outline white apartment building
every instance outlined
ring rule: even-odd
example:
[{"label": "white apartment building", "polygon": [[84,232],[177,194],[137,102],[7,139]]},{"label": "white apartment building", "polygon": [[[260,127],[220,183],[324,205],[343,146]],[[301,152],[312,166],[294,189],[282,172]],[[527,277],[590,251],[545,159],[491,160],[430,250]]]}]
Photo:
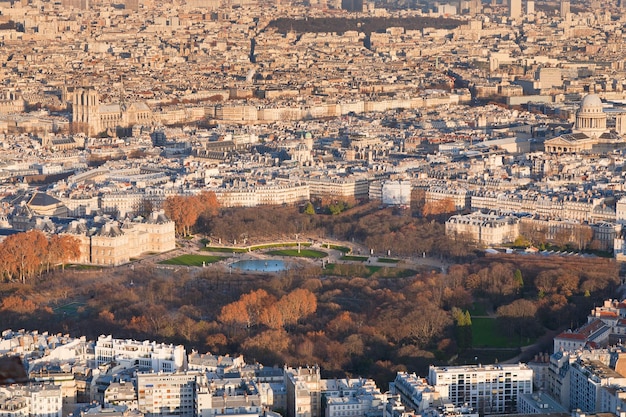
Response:
[{"label": "white apartment building", "polygon": [[310,196],[308,184],[297,183],[291,184],[270,184],[263,186],[249,186],[211,189],[215,194],[218,201],[222,207],[255,207],[261,205],[293,205],[305,202],[309,200]]},{"label": "white apartment building", "polygon": [[373,411],[377,410],[379,404],[381,408],[383,403],[381,399],[370,395],[368,399],[362,396],[356,397],[332,397],[328,398],[325,407],[325,417],[362,417]]},{"label": "white apartment building", "polygon": [[98,365],[104,364],[113,361],[130,367],[135,366],[145,369],[149,369],[155,372],[174,372],[185,368],[187,360],[184,346],[152,342],[148,341],[140,341],[119,339],[115,339],[110,335],[107,336],[101,335],[98,339],[95,346],[95,358]]},{"label": "white apartment building", "polygon": [[458,406],[467,405],[482,414],[490,414],[513,413],[517,412],[518,395],[524,393],[532,393],[533,387],[533,371],[524,364],[499,364],[501,365],[473,366],[463,366],[441,367],[429,366],[429,382],[441,395],[442,400],[447,400]]},{"label": "white apartment building", "polygon": [[600,361],[591,359],[590,360],[580,359],[571,364],[570,371],[570,407],[573,409],[579,409],[585,412],[592,413],[606,411],[601,409],[601,396],[600,394],[602,387],[613,385],[626,385],[626,378]]},{"label": "white apartment building", "polygon": [[418,377],[416,374],[410,374],[406,372],[398,372],[394,381],[390,385],[390,393],[399,395],[402,402],[406,407],[411,409],[418,413],[420,413],[431,407],[433,403],[436,399],[440,398],[440,394],[428,382],[425,378]]},{"label": "white apartment building", "polygon": [[518,414],[544,414],[567,413],[568,411],[556,401],[544,392],[538,391],[531,394],[520,394],[518,398]]},{"label": "white apartment building", "polygon": [[135,193],[118,192],[101,195],[100,199],[100,207],[104,213],[114,214],[118,214],[121,219],[129,213],[137,213],[142,208],[143,202],[145,197],[143,193],[133,192]]},{"label": "white apartment building", "polygon": [[579,222],[610,221],[615,221],[615,211],[606,206],[609,210],[598,211],[597,208],[603,206],[604,199],[570,195],[560,196],[541,195],[536,193],[501,192],[501,193],[480,191],[471,195],[471,210],[495,210],[505,212],[530,213],[548,219],[565,219]]},{"label": "white apartment building", "polygon": [[222,375],[226,372],[233,371],[246,365],[243,356],[229,356],[213,355],[209,353],[205,354],[201,354],[194,350],[188,356],[188,370],[192,371],[213,372],[219,375]]},{"label": "white apartment building", "polygon": [[107,406],[124,406],[131,410],[138,410],[137,392],[133,383],[122,381],[119,382],[112,382],[106,389],[104,393],[104,404]]},{"label": "white apartment building", "polygon": [[321,417],[321,383],[320,370],[318,366],[312,367],[300,368],[285,368],[285,382],[287,393],[287,417]]},{"label": "white apartment building", "polygon": [[142,373],[137,375],[138,409],[148,417],[167,416],[194,417],[196,412],[195,400],[196,382],[197,378],[202,378],[202,373]]},{"label": "white apartment building", "polygon": [[322,198],[326,197],[345,198],[354,198],[356,199],[367,198],[369,193],[369,179],[366,177],[338,177],[316,176],[307,179],[311,198]]},{"label": "white apartment building", "polygon": [[390,206],[403,205],[407,206],[410,205],[411,193],[411,185],[410,181],[404,180],[391,180],[387,181],[384,181],[382,185],[382,204]]},{"label": "white apartment building", "polygon": [[263,414],[264,406],[257,384],[252,380],[247,380],[240,378],[213,379],[209,380],[204,376],[197,379],[195,396],[196,394],[195,407],[196,417],[218,417],[220,416],[257,417]]},{"label": "white apartment building", "polygon": [[356,378],[358,379],[323,379],[321,388],[324,407],[324,417],[356,417],[368,415],[382,411],[384,400],[384,396],[376,386],[375,382],[370,379]]},{"label": "white apartment building", "polygon": [[0,416],[5,417],[62,417],[62,411],[63,405],[61,387],[50,384],[33,384],[29,385],[8,386],[0,388]]},{"label": "white apartment building", "polygon": [[567,409],[569,409],[570,397],[570,380],[569,376],[570,370],[570,365],[573,360],[568,353],[559,351],[554,353],[550,357],[550,361],[548,367],[548,372],[546,380],[547,384],[546,385],[547,392],[555,398],[561,405]]}]

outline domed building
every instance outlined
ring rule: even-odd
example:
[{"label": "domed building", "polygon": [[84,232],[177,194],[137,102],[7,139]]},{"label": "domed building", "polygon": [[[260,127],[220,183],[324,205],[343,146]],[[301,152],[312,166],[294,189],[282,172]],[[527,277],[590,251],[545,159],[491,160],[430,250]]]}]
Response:
[{"label": "domed building", "polygon": [[604,112],[603,104],[599,96],[595,94],[590,94],[584,97],[576,114],[576,121],[571,133],[565,134],[553,139],[547,140],[544,142],[545,151],[551,153],[568,154],[581,152],[602,153],[625,147],[626,147],[626,142],[621,134],[626,133],[626,113],[616,113],[616,128],[612,131],[607,129],[607,113]]}]

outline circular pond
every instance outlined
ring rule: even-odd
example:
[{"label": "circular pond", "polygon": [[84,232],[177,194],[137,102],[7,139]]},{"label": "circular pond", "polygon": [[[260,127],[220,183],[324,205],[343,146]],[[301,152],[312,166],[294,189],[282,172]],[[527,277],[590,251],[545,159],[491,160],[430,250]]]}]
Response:
[{"label": "circular pond", "polygon": [[244,271],[269,272],[277,272],[289,269],[289,266],[284,261],[275,259],[268,259],[266,260],[240,260],[229,265],[233,268]]}]

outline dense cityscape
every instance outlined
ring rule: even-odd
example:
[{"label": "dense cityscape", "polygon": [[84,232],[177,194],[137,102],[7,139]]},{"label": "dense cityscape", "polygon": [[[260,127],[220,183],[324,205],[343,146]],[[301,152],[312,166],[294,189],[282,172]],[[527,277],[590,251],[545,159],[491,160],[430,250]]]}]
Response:
[{"label": "dense cityscape", "polygon": [[472,417],[508,414],[623,416],[626,400],[624,272],[621,264],[626,258],[626,47],[626,3],[622,0],[559,1],[511,0],[408,1],[324,0],[120,0],[0,1],[0,292],[0,358],[0,409],[0,417],[218,417],[222,416],[347,417]]}]

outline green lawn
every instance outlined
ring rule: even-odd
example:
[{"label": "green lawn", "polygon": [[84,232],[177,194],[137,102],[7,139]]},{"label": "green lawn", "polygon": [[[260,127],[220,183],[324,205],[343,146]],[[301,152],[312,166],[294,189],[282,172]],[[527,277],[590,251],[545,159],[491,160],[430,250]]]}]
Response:
[{"label": "green lawn", "polygon": [[[215,247],[211,246],[202,248],[201,250],[210,252],[233,253],[244,253],[249,251],[253,251],[265,249],[285,247],[297,247],[299,243],[295,242],[288,242],[286,243],[277,243],[258,245],[251,246],[249,248],[226,247]],[[300,242],[300,247],[302,248],[311,246],[311,243],[307,242]]]},{"label": "green lawn", "polygon": [[[272,248],[283,247],[297,247],[299,243],[295,242],[290,242],[288,243],[278,243],[259,245],[253,246],[252,245],[251,250],[256,250]],[[300,242],[300,246],[303,247],[310,247],[312,243],[306,242]]]},{"label": "green lawn", "polygon": [[486,316],[488,315],[487,311],[486,306],[484,303],[478,302],[474,302],[469,310],[470,314],[472,317],[477,316]]},{"label": "green lawn", "polygon": [[354,261],[364,262],[368,260],[368,257],[364,256],[357,256],[345,255],[340,258],[341,260]]},{"label": "green lawn", "polygon": [[224,257],[216,256],[212,256],[198,255],[186,254],[188,255],[183,255],[163,261],[159,262],[161,264],[173,265],[194,266],[201,266],[212,263],[217,262],[226,258]]},{"label": "green lawn", "polygon": [[286,249],[282,250],[275,250],[266,252],[268,255],[279,256],[306,257],[307,258],[323,258],[328,256],[328,254],[324,252],[316,250],[308,249],[301,249],[299,252],[298,249]]},{"label": "green lawn", "polygon": [[472,344],[474,348],[488,347],[491,348],[511,348],[533,344],[532,343],[536,340],[528,338],[520,340],[518,336],[514,336],[510,338],[505,335],[502,335],[502,330],[498,328],[497,319],[493,318],[476,318],[472,317]]},{"label": "green lawn", "polygon": [[398,263],[400,261],[399,259],[387,258],[378,258],[378,262],[385,263]]},{"label": "green lawn", "polygon": [[498,329],[496,319],[486,318],[472,318],[472,345],[475,347],[489,347],[500,348],[511,347],[511,343],[507,337],[502,335],[500,329]]},{"label": "green lawn", "polygon": [[372,266],[360,264],[334,264],[327,264],[325,272],[329,275],[369,278],[373,276],[376,278],[399,278],[408,277],[416,274],[416,271],[411,269],[395,268],[390,268],[378,266]]},{"label": "green lawn", "polygon": [[242,248],[222,247],[205,247],[200,249],[203,251],[213,252],[226,253],[243,253],[247,252],[247,249]]},{"label": "green lawn", "polygon": [[349,253],[351,252],[351,248],[344,246],[335,245],[331,244],[323,244],[322,246],[327,248],[340,251],[345,254],[345,253]]},{"label": "green lawn", "polygon": [[70,264],[65,267],[69,269],[80,270],[97,270],[102,268],[102,266],[98,265],[77,264]]},{"label": "green lawn", "polygon": [[75,302],[72,302],[53,308],[54,313],[65,315],[68,316],[76,316],[78,313],[78,309],[84,306],[86,304],[84,303]]}]

